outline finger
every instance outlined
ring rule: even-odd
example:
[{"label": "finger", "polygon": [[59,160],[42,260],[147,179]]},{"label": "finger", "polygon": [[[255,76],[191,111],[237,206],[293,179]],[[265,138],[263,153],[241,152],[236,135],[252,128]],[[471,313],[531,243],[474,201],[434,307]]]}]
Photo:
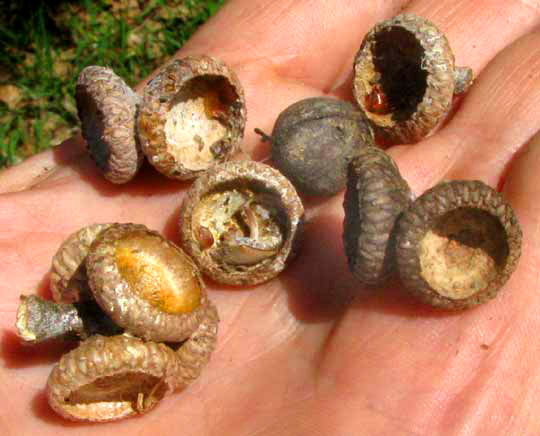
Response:
[{"label": "finger", "polygon": [[478,78],[465,99],[462,106],[448,125],[428,139],[412,147],[396,147],[389,152],[400,162],[400,166],[416,193],[420,193],[442,179],[479,179],[493,186],[497,186],[505,167],[518,149],[530,139],[540,126],[540,32],[535,32],[521,38],[498,55]]}]

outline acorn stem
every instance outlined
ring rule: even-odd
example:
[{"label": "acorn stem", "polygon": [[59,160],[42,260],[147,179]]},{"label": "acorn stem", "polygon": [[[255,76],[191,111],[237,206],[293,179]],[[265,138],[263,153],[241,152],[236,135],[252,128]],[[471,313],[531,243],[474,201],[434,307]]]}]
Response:
[{"label": "acorn stem", "polygon": [[462,94],[468,90],[473,81],[473,70],[469,67],[456,67],[454,71],[454,94]]},{"label": "acorn stem", "polygon": [[260,136],[262,141],[271,143],[272,141],[272,136],[268,135],[260,129],[259,128],[255,128],[254,131],[256,134]]},{"label": "acorn stem", "polygon": [[21,295],[20,300],[20,304],[17,313],[16,325],[18,334],[24,342],[36,343],[55,338],[60,338],[72,335],[79,336],[83,334],[84,324],[74,304],[56,303],[52,301],[45,300],[36,296],[27,296]]}]

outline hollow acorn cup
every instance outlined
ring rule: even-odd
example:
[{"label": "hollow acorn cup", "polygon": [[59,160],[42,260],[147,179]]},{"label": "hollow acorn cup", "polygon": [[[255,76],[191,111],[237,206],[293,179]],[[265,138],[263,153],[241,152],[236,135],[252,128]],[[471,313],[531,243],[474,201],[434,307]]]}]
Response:
[{"label": "hollow acorn cup", "polygon": [[298,101],[281,112],[274,126],[271,136],[267,136],[258,129],[255,131],[271,142],[271,152],[273,163],[293,184],[298,191],[310,195],[332,195],[344,189],[346,181],[347,164],[364,145],[374,145],[373,134],[362,113],[349,103],[330,98],[316,97]]},{"label": "hollow acorn cup", "polygon": [[281,272],[295,253],[302,228],[304,208],[293,186],[281,173],[265,164],[249,161],[233,161],[214,167],[195,181],[183,201],[180,214],[180,222],[182,245],[204,273],[219,283],[252,285],[269,280]]},{"label": "hollow acorn cup", "polygon": [[434,306],[452,309],[464,308],[476,305],[494,297],[515,270],[520,255],[522,234],[518,221],[511,207],[500,194],[480,181],[451,181],[440,183],[423,194],[405,211],[397,225],[397,246],[396,251],[398,267],[401,279],[408,289],[423,301]]},{"label": "hollow acorn cup", "polygon": [[395,234],[394,230],[397,219],[403,211],[411,202],[412,193],[406,181],[402,178],[396,165],[392,158],[383,151],[374,147],[364,147],[349,165],[348,172],[347,187],[344,200],[345,217],[343,234],[345,251],[347,256],[350,270],[363,283],[371,285],[378,285],[384,282],[396,269],[395,252]]},{"label": "hollow acorn cup", "polygon": [[229,159],[238,149],[243,136],[246,118],[246,107],[243,89],[235,73],[221,61],[213,57],[201,55],[176,59],[164,66],[158,74],[146,85],[137,120],[138,132],[143,151],[151,164],[160,172],[168,177],[185,180],[194,178],[207,169]]},{"label": "hollow acorn cup", "polygon": [[137,138],[135,130],[135,121],[137,109],[141,99],[126,83],[109,68],[96,66],[88,66],[79,75],[76,87],[76,99],[78,112],[82,127],[82,135],[86,141],[89,153],[106,179],[113,183],[119,184],[127,182],[133,178],[142,164],[143,156]]},{"label": "hollow acorn cup", "polygon": [[163,238],[159,233],[148,230],[145,226],[132,224],[116,224],[101,232],[89,251],[86,264],[90,288],[95,299],[105,313],[129,333],[148,340],[177,342],[186,339],[200,323],[208,302],[203,282],[196,265],[180,248]]},{"label": "hollow acorn cup", "polygon": [[423,18],[410,14],[403,14],[377,24],[366,35],[355,58],[353,90],[356,101],[373,127],[376,138],[386,144],[404,144],[417,142],[430,133],[449,112],[454,94],[465,92],[472,82],[473,78],[472,70],[468,67],[456,68],[454,64],[454,56],[446,38],[434,24]]}]

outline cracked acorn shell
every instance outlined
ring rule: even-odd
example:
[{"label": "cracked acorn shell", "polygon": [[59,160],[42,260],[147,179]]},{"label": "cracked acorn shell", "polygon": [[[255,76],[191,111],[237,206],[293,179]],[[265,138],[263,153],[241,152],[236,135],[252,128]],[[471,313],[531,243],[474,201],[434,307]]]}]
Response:
[{"label": "cracked acorn shell", "polygon": [[344,207],[345,213],[343,238],[345,250],[351,272],[363,283],[371,285],[378,285],[384,282],[396,269],[395,248],[395,224],[397,219],[403,211],[411,202],[412,193],[407,183],[401,176],[398,168],[392,158],[383,151],[374,147],[364,147],[349,165],[348,170],[347,187],[344,200]]},{"label": "cracked acorn shell", "polygon": [[72,303],[92,299],[91,291],[88,286],[88,281],[85,262],[91,245],[99,234],[99,233],[113,224],[94,224],[85,227],[71,234],[62,244],[53,257],[50,278],[50,283],[53,300],[57,302],[68,303]]},{"label": "cracked acorn shell", "polygon": [[326,196],[335,194],[344,189],[346,182],[347,165],[364,145],[374,145],[373,134],[362,113],[349,103],[330,98],[316,97],[299,101],[286,108],[279,116],[272,131],[271,142],[272,159],[276,166],[293,184],[298,191],[310,195]]},{"label": "cracked acorn shell", "polygon": [[96,66],[89,66],[81,71],[76,86],[76,98],[78,113],[82,126],[82,135],[86,141],[89,153],[106,179],[115,184],[121,184],[130,181],[138,171],[143,161],[143,155],[137,140],[135,129],[136,112],[141,99],[126,83],[109,68]]},{"label": "cracked acorn shell", "polygon": [[244,91],[235,73],[219,59],[208,56],[200,55],[174,60],[165,66],[145,87],[143,101],[140,107],[137,122],[139,136],[144,153],[152,165],[160,172],[170,178],[185,180],[194,178],[209,168],[227,160],[236,152],[243,137],[246,118],[246,109]]},{"label": "cracked acorn shell", "polygon": [[176,388],[179,361],[174,351],[165,345],[152,342],[145,342],[139,338],[123,335],[107,337],[96,335],[81,343],[79,347],[62,356],[59,362],[53,369],[48,379],[46,392],[49,404],[58,414],[70,420],[102,422],[116,420],[147,412],[156,406],[161,399]]},{"label": "cracked acorn shell", "polygon": [[376,138],[386,144],[405,144],[418,142],[432,131],[450,110],[453,95],[465,92],[473,81],[472,71],[469,67],[456,68],[454,64],[454,56],[447,39],[434,24],[423,18],[410,14],[403,14],[376,24],[365,37],[354,61],[354,71],[353,90],[356,101],[373,127]]},{"label": "cracked acorn shell", "polygon": [[440,183],[427,191],[414,202],[398,221],[396,254],[400,277],[408,289],[423,301],[434,306],[450,309],[465,308],[479,304],[494,297],[514,271],[520,256],[522,233],[516,217],[511,207],[499,193],[480,181],[450,181]]},{"label": "cracked acorn shell", "polygon": [[148,340],[177,342],[186,339],[196,329],[205,313],[208,302],[203,281],[195,264],[179,247],[163,238],[159,233],[148,230],[144,225],[128,224],[115,224],[102,232],[91,247],[86,261],[89,284],[95,299],[104,312],[129,333]]},{"label": "cracked acorn shell", "polygon": [[249,161],[233,161],[216,166],[195,180],[183,201],[180,213],[180,225],[182,246],[197,264],[203,273],[220,283],[236,285],[253,285],[267,281],[279,274],[295,254],[302,230],[304,210],[300,199],[291,183],[281,173],[265,164]]}]

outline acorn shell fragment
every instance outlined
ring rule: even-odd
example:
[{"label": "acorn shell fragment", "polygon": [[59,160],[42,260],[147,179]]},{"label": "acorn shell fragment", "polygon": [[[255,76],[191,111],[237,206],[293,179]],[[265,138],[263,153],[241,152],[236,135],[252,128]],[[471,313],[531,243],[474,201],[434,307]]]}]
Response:
[{"label": "acorn shell fragment", "polygon": [[451,181],[441,183],[427,191],[415,201],[398,222],[396,254],[400,276],[407,288],[423,301],[434,306],[452,309],[464,308],[476,305],[494,297],[514,271],[520,256],[522,233],[516,217],[511,207],[500,194],[480,181]]},{"label": "acorn shell fragment", "polygon": [[176,388],[178,377],[178,359],[174,351],[165,345],[152,342],[145,342],[140,339],[124,335],[107,337],[96,335],[81,343],[79,347],[64,355],[53,369],[47,383],[47,396],[50,406],[60,415],[70,420],[99,422],[116,420],[148,412],[167,394]]},{"label": "acorn shell fragment", "polygon": [[207,302],[207,298],[201,276],[195,264],[180,248],[163,238],[159,233],[152,231],[141,225],[129,224],[117,224],[102,232],[91,248],[87,260],[87,272],[93,296],[102,309],[120,326],[133,335],[149,340],[174,342],[186,339],[201,322]]},{"label": "acorn shell fragment", "polygon": [[126,183],[134,177],[142,164],[143,156],[136,136],[135,125],[137,109],[141,99],[126,83],[109,68],[96,66],[88,66],[79,75],[76,87],[76,99],[79,117],[82,125],[82,134],[87,143],[89,153],[106,179],[113,183],[119,184]]},{"label": "acorn shell fragment", "polygon": [[202,172],[213,166],[229,159],[236,152],[243,137],[246,118],[246,109],[244,91],[235,73],[220,60],[212,57],[202,56],[190,56],[170,62],[145,87],[137,122],[142,148],[150,163],[160,172],[168,177],[182,180],[195,178]]},{"label": "acorn shell fragment", "polygon": [[269,280],[281,272],[295,253],[302,229],[304,209],[294,187],[281,173],[265,164],[248,161],[227,162],[213,168],[196,180],[184,199],[180,214],[180,221],[182,245],[204,273],[219,283],[253,285]]},{"label": "acorn shell fragment", "polygon": [[417,142],[430,133],[449,112],[454,94],[465,92],[472,81],[472,70],[468,68],[456,68],[454,64],[454,56],[447,39],[434,24],[423,18],[410,14],[403,14],[377,24],[366,35],[356,56],[354,63],[354,79],[353,88],[355,99],[372,125],[377,139],[387,144],[404,144]]},{"label": "acorn shell fragment", "polygon": [[344,201],[345,218],[344,223],[344,245],[349,264],[349,268],[358,279],[365,284],[376,285],[383,283],[395,269],[395,235],[394,231],[396,220],[402,212],[411,202],[412,193],[406,181],[402,178],[396,165],[392,158],[383,151],[374,147],[365,147],[360,152],[358,156],[351,161],[348,172],[348,181]]},{"label": "acorn shell fragment", "polygon": [[304,99],[291,105],[280,114],[274,126],[271,139],[272,145],[272,159],[276,166],[293,184],[299,192],[311,195],[332,195],[344,189],[346,181],[347,164],[364,145],[374,145],[373,134],[362,113],[350,103],[329,98],[318,97]]},{"label": "acorn shell fragment", "polygon": [[72,303],[92,299],[91,291],[88,286],[88,281],[85,262],[91,245],[102,231],[111,226],[111,224],[92,224],[81,229],[70,235],[62,244],[53,257],[50,278],[50,284],[53,298],[55,302]]}]

